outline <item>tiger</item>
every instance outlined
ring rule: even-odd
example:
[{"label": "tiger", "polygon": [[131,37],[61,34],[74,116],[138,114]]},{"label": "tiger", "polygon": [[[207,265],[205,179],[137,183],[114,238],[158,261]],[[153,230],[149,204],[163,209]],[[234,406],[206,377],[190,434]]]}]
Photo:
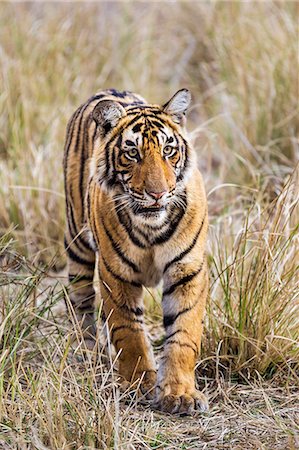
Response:
[{"label": "tiger", "polygon": [[[109,337],[119,357],[118,370],[120,379],[129,384],[139,383],[141,394],[148,397],[155,408],[169,414],[192,415],[197,411],[207,411],[208,399],[196,386],[195,367],[200,351],[206,300],[208,295],[209,281],[206,248],[208,225],[207,201],[202,177],[197,166],[196,155],[186,131],[186,113],[192,100],[189,89],[178,90],[164,106],[148,103],[143,97],[132,92],[107,89],[97,93],[75,111],[67,126],[64,155],[64,178],[66,205],[66,219],[65,246],[68,263],[69,293],[70,301],[81,325],[85,340],[93,345],[96,336],[94,273],[98,274],[103,315],[109,330]],[[158,370],[144,321],[143,289],[156,286],[163,281],[162,305],[165,340]]]}]

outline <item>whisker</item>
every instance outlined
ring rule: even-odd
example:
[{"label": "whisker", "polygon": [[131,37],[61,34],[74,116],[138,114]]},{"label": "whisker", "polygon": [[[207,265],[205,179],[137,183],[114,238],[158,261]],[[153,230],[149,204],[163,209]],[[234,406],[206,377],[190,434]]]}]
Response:
[{"label": "whisker", "polygon": [[179,207],[183,209],[185,211],[187,206],[183,199],[179,198],[175,198],[173,201],[174,206]]},{"label": "whisker", "polygon": [[116,205],[115,209],[118,213],[119,212],[124,209],[128,206],[130,205],[130,201],[128,200],[126,201],[125,201],[117,205]]}]

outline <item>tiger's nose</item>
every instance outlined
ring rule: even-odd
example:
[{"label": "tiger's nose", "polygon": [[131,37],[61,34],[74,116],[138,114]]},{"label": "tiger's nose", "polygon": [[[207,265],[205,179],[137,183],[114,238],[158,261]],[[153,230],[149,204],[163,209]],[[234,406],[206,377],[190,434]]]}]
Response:
[{"label": "tiger's nose", "polygon": [[158,192],[148,192],[146,191],[148,194],[149,195],[155,199],[158,200],[162,198],[167,192],[168,191]]}]

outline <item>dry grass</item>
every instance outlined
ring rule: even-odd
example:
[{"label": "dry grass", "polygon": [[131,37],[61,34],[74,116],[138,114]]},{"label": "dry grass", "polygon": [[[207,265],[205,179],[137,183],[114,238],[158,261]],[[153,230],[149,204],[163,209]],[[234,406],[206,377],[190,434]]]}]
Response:
[{"label": "dry grass", "polygon": [[[2,4],[0,14],[0,260],[0,447],[6,449],[178,449],[294,449],[299,447],[299,354],[298,225],[299,221],[298,116],[298,5],[294,2],[234,2],[110,3]],[[152,411],[148,405],[141,405],[118,390],[114,364],[100,353],[97,357],[86,354],[79,335],[77,348],[70,344],[76,326],[67,321],[63,299],[66,295],[65,280],[60,270],[65,262],[62,241],[64,225],[64,202],[61,163],[66,122],[76,106],[100,88],[109,87],[135,90],[153,102],[165,101],[177,88],[188,86],[193,93],[193,107],[189,115],[189,125],[209,194],[210,226],[209,255],[212,278],[202,355],[197,372],[199,385],[207,390],[211,401],[211,413],[191,419],[169,417]],[[161,314],[158,292],[147,296],[148,319],[157,355],[162,343]]]}]

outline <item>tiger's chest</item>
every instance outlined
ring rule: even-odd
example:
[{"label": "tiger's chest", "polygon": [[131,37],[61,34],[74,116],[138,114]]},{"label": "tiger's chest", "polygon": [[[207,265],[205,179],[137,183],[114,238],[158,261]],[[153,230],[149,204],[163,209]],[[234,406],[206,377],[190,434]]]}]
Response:
[{"label": "tiger's chest", "polygon": [[155,250],[151,250],[141,256],[139,264],[140,266],[140,282],[146,287],[153,287],[157,286],[160,282],[163,276],[163,267],[158,262],[156,258],[156,254]]},{"label": "tiger's chest", "polygon": [[185,227],[184,222],[188,212],[179,208],[168,208],[167,216],[153,222],[145,223],[129,211],[111,208],[111,201],[103,195],[93,196],[92,207],[87,208],[90,233],[101,257],[105,260],[111,271],[123,279],[133,283],[139,283],[146,287],[153,287],[158,285],[163,277],[166,267],[182,250],[184,243],[180,236]]},{"label": "tiger's chest", "polygon": [[[129,253],[131,258],[135,259],[140,270],[138,277],[139,282],[143,284],[146,287],[154,287],[159,284],[163,277],[165,268],[167,264],[176,254],[177,240],[176,234],[172,227],[173,225],[173,221],[167,219],[158,226],[154,228],[142,227],[140,223],[136,222],[132,219],[132,225],[131,236],[128,234],[125,239],[126,245],[126,249]],[[143,244],[139,248],[131,243],[132,230],[140,240],[139,244]]]}]

